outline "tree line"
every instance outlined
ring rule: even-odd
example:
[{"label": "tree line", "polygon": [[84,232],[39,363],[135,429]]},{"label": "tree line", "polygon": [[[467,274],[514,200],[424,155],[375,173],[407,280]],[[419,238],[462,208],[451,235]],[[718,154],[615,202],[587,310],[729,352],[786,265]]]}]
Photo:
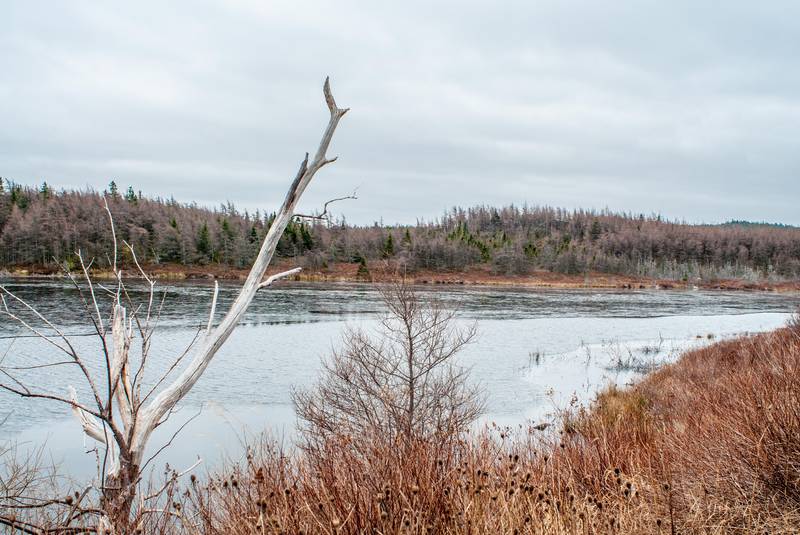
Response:
[{"label": "tree line", "polygon": [[[522,275],[541,270],[570,274],[595,272],[676,279],[706,278],[783,279],[800,277],[800,228],[737,221],[722,225],[694,225],[662,219],[659,215],[613,213],[609,211],[570,210],[541,206],[454,208],[435,220],[402,226],[354,226],[341,219],[335,222],[305,219],[293,220],[285,230],[276,253],[279,258],[291,258],[304,267],[322,270],[337,262],[358,263],[365,273],[372,265],[388,262],[409,270],[460,271],[481,266],[497,274]],[[103,266],[111,244],[103,199],[107,199],[121,237],[134,247],[140,260],[149,264],[216,265],[243,268],[252,264],[260,244],[275,217],[273,213],[240,211],[231,202],[212,209],[169,199],[147,197],[130,186],[122,192],[113,180],[103,192],[88,190],[56,190],[46,183],[37,188],[0,179],[0,266],[47,266],[59,262],[74,262],[77,249]]]}]

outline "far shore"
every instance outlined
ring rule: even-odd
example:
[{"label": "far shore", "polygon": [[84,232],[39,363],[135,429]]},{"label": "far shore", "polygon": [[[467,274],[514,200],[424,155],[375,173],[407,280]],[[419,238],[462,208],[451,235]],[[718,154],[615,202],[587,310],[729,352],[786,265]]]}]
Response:
[{"label": "far shore", "polygon": [[[703,280],[699,279],[677,280],[630,276],[595,272],[573,275],[543,271],[537,271],[524,275],[513,275],[494,273],[489,267],[475,267],[462,271],[455,272],[420,270],[406,274],[405,278],[415,284],[483,286],[549,289],[618,289],[641,290],[713,290],[738,291],[800,292],[800,280],[782,281],[731,279]],[[305,269],[293,277],[294,281],[318,283],[383,283],[395,281],[401,278],[397,271],[383,266],[371,266],[367,273],[359,272],[359,265],[355,263],[338,263],[321,269]],[[244,280],[250,270],[212,264],[208,265],[153,264],[144,267],[149,276],[164,281],[219,280]],[[0,269],[0,277],[21,278],[47,277],[58,278],[65,276],[56,266],[14,266]],[[270,268],[269,274],[277,273],[296,266],[290,262],[283,260]],[[93,270],[93,275],[98,278],[112,278],[112,273],[107,270]],[[138,274],[136,270],[126,269],[126,275],[135,278]]]}]

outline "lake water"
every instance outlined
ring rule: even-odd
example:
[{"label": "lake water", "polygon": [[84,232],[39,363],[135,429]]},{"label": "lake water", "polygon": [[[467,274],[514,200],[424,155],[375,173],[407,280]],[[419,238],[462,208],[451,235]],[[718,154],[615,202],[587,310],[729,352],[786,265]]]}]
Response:
[{"label": "lake water", "polygon": [[[419,289],[458,310],[461,322],[477,322],[478,338],[459,355],[459,363],[472,368],[472,376],[484,389],[489,404],[485,420],[507,425],[551,419],[553,410],[575,399],[586,402],[599,389],[609,384],[628,384],[646,370],[675,358],[682,350],[740,334],[774,329],[784,324],[800,303],[798,294],[686,291],[531,290],[475,287],[423,287]],[[169,422],[157,430],[150,444],[157,447],[165,443],[184,422],[191,421],[153,465],[187,466],[200,456],[209,469],[224,456],[241,456],[243,442],[264,430],[290,444],[296,420],[290,402],[291,388],[309,386],[317,375],[320,362],[340,341],[345,324],[372,330],[383,307],[376,289],[367,285],[329,285],[284,283],[259,294],[244,320]],[[23,400],[0,390],[0,440],[16,440],[24,449],[44,444],[44,451],[77,478],[93,474],[96,462],[90,443],[64,406],[46,401]],[[212,287],[200,283],[167,285],[165,306],[151,353],[152,379],[184,348],[207,318]],[[99,374],[101,358],[96,339],[82,335],[89,331],[77,294],[61,281],[11,281],[4,282],[8,289],[25,298],[72,336],[76,347]],[[0,318],[0,358],[3,366],[24,367],[62,360],[52,347],[35,338],[17,336],[24,333],[6,318]],[[72,367],[62,366],[15,372],[39,389],[64,394],[69,384],[76,387],[84,401],[88,394]],[[219,313],[235,297],[236,285],[221,286]]]}]

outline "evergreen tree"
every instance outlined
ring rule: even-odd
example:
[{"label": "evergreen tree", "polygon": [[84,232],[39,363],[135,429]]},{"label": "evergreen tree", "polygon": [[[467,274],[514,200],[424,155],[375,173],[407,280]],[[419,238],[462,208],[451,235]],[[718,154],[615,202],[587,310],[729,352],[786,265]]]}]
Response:
[{"label": "evergreen tree", "polygon": [[109,184],[109,194],[111,195],[112,199],[117,199],[119,196],[118,187],[115,181],[113,179]]},{"label": "evergreen tree", "polygon": [[384,243],[383,248],[382,255],[385,259],[394,256],[395,252],[392,233],[390,232],[387,238]]},{"label": "evergreen tree", "polygon": [[201,260],[208,261],[211,257],[212,249],[209,230],[207,224],[203,223],[199,232],[196,244],[196,249]]},{"label": "evergreen tree", "polygon": [[28,199],[23,191],[21,186],[17,184],[10,184],[11,188],[11,201],[12,205],[15,205],[24,211],[28,206]]},{"label": "evergreen tree", "polygon": [[371,278],[370,275],[366,260],[360,252],[356,252],[353,258],[358,264],[357,276],[359,279],[363,279],[367,280]]},{"label": "evergreen tree", "polygon": [[50,196],[51,190],[46,181],[44,181],[41,186],[39,192],[40,196],[43,200],[47,200]]},{"label": "evergreen tree", "polygon": [[598,220],[594,220],[591,227],[590,233],[591,241],[593,242],[597,241],[600,237],[602,233],[602,229]]},{"label": "evergreen tree", "polygon": [[313,249],[314,243],[309,229],[307,225],[301,223],[300,230],[300,235],[304,250],[308,251]]},{"label": "evergreen tree", "polygon": [[228,218],[226,217],[222,219],[220,227],[220,234],[218,238],[220,253],[221,251],[221,261],[225,264],[232,265],[237,263],[237,259],[235,257],[236,243],[236,235],[232,226]]},{"label": "evergreen tree", "polygon": [[137,204],[138,202],[138,198],[132,186],[129,186],[125,195],[125,200],[130,203],[133,204]]},{"label": "evergreen tree", "polygon": [[404,246],[410,247],[412,243],[410,232],[408,228],[406,228],[404,234],[403,239],[402,241]]}]

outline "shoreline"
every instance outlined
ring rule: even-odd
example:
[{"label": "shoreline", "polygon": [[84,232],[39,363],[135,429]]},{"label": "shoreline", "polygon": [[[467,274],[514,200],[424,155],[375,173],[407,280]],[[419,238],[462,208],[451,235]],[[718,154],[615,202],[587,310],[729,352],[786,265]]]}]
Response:
[{"label": "shoreline", "polygon": [[[612,274],[596,272],[578,275],[570,275],[546,271],[538,271],[525,275],[512,275],[498,274],[485,267],[474,267],[460,272],[421,270],[406,275],[406,279],[414,284],[480,286],[539,289],[596,289],[619,290],[704,290],[800,293],[800,280],[788,281],[751,281],[740,279],[692,280],[675,280]],[[396,272],[385,267],[371,269],[367,275],[359,273],[359,264],[339,263],[324,269],[305,269],[287,281],[312,283],[352,283],[367,284],[395,282],[402,278]],[[211,280],[233,281],[245,279],[250,270],[217,265],[191,266],[170,264],[144,265],[145,271],[155,279],[163,281],[188,281]],[[15,279],[40,278],[64,278],[63,272],[52,266],[17,266],[0,269],[0,276]],[[270,267],[267,274],[273,274],[292,268],[297,265],[284,260]],[[109,270],[92,270],[92,276],[99,278],[114,278]],[[128,277],[139,278],[135,270],[125,270]]]}]

